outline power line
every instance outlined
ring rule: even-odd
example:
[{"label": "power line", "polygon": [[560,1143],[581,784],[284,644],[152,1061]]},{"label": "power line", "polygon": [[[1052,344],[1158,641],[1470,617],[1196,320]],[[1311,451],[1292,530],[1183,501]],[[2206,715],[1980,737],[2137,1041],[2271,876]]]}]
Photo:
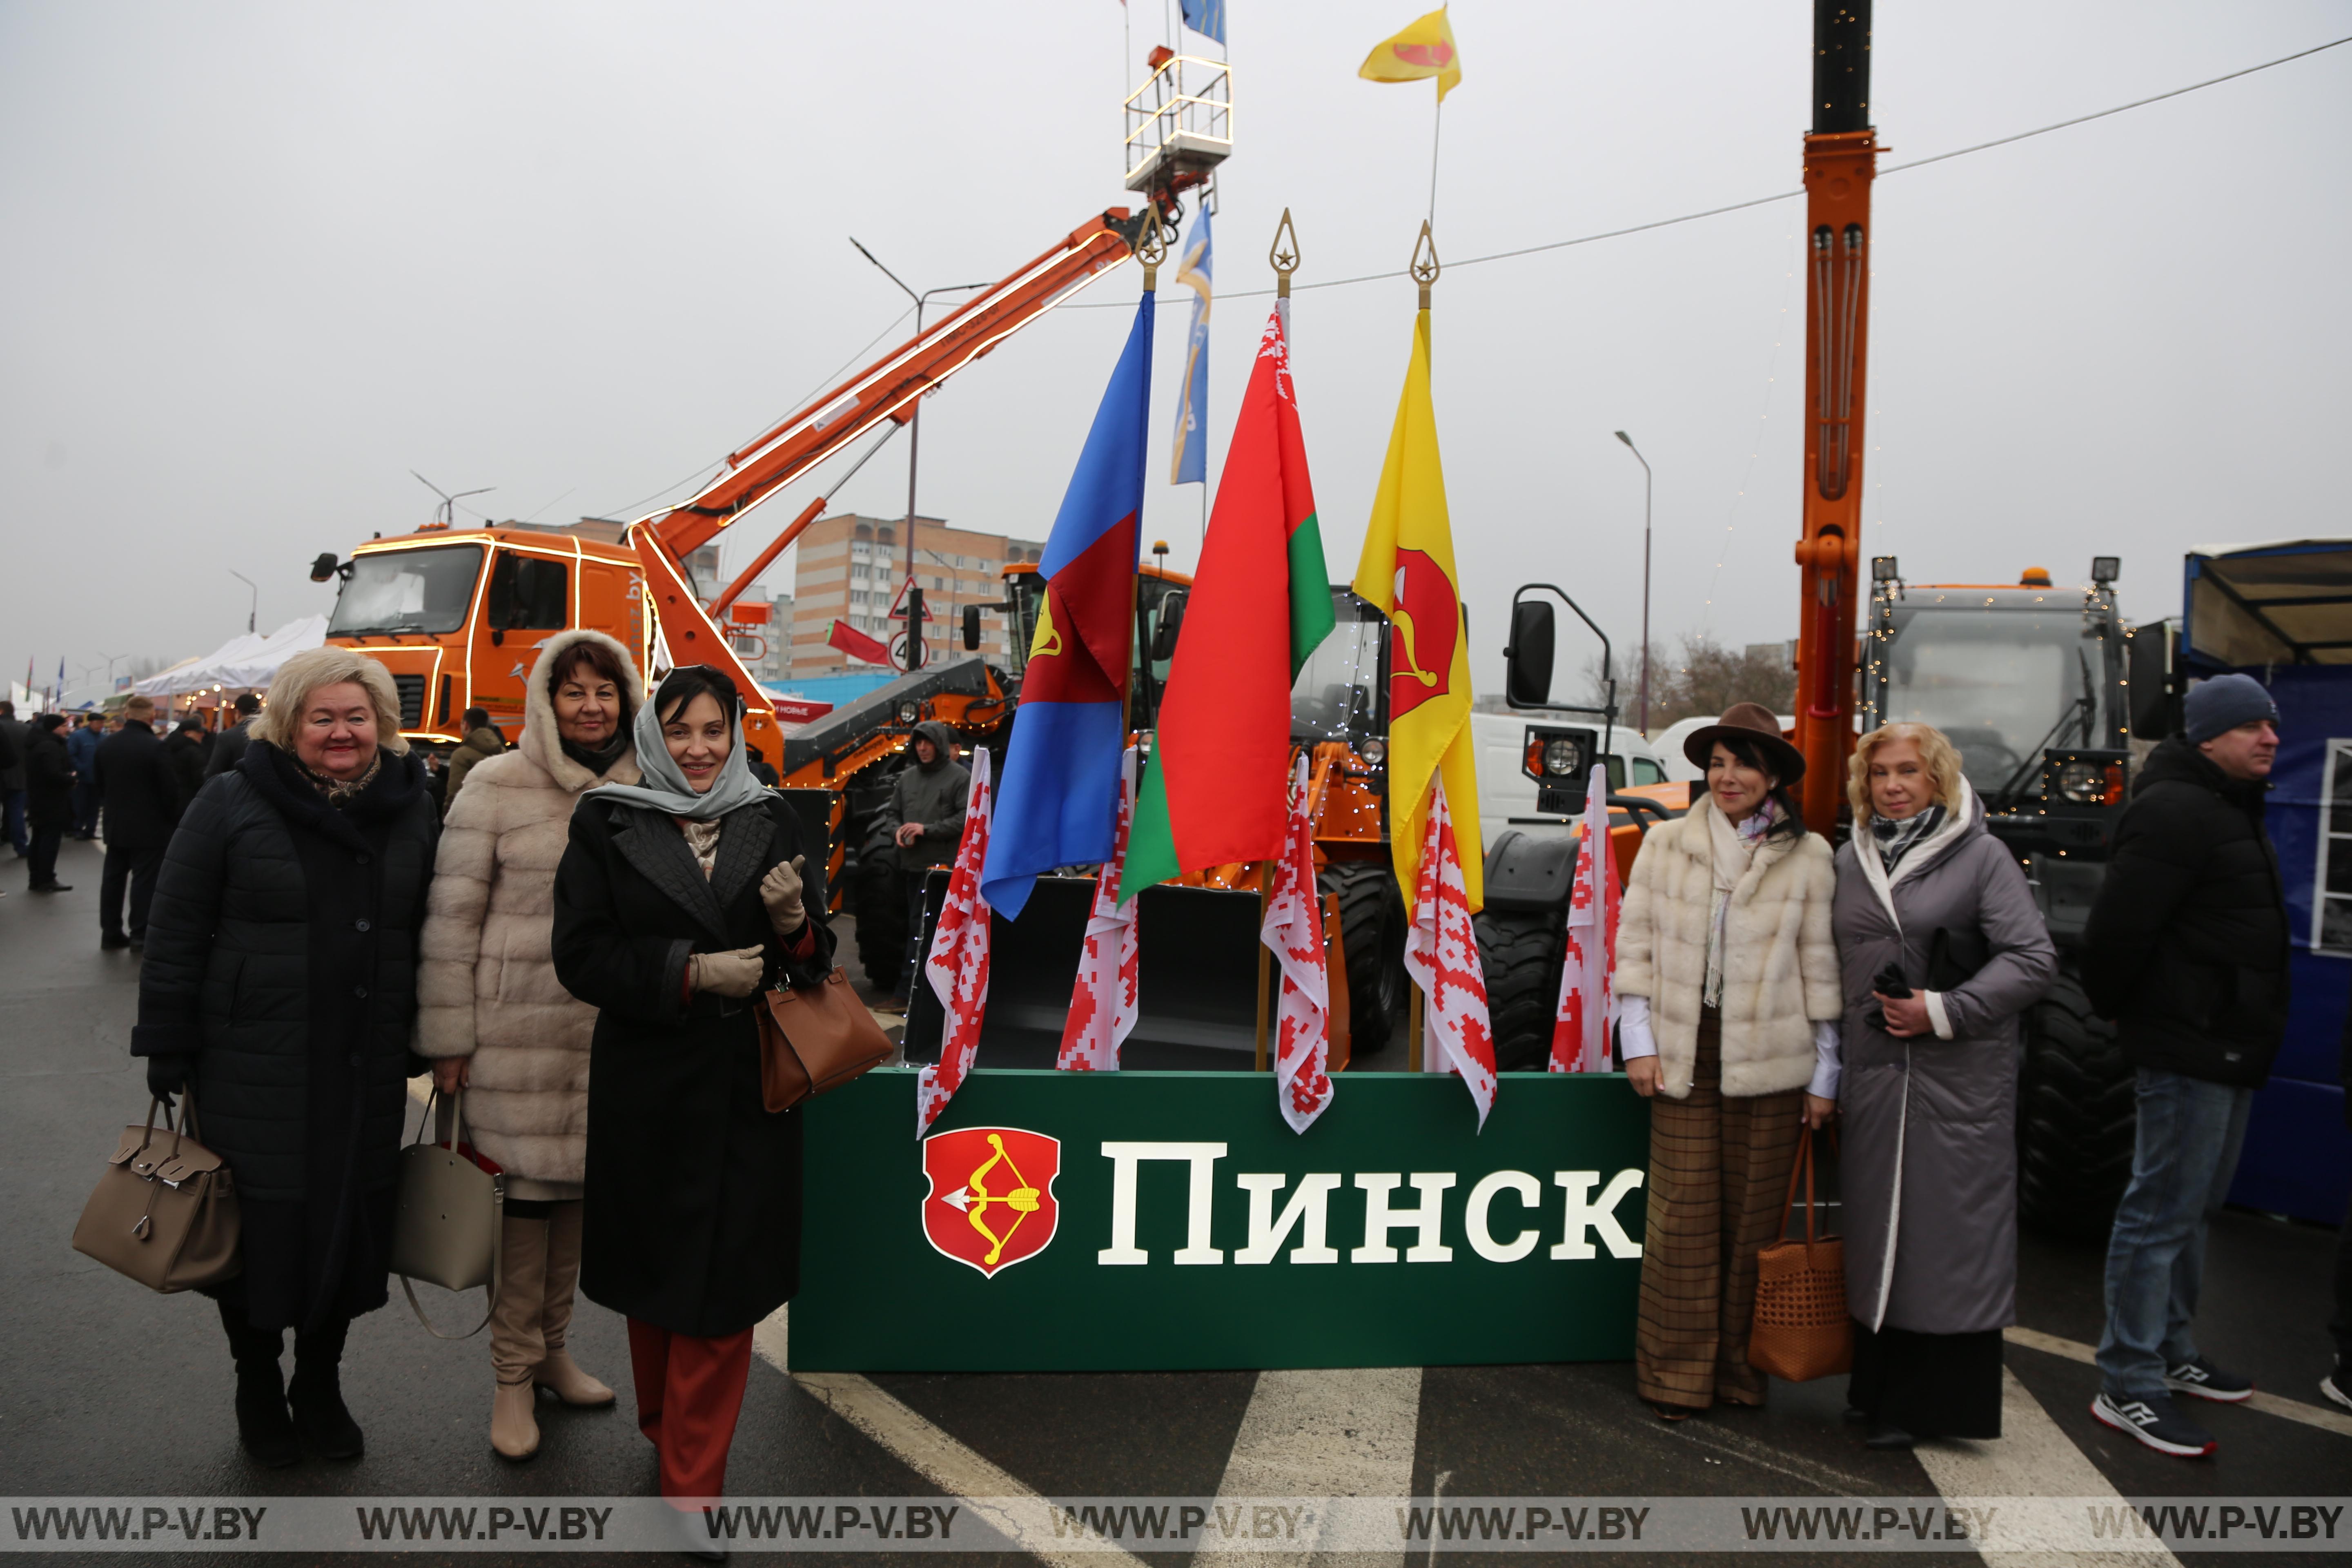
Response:
[{"label": "power line", "polygon": [[[2256,65],[2137,100],[1984,142],[1881,168],[1882,176],[2013,143],[2191,93],[2351,43],[2351,36]],[[1797,198],[1804,194],[1800,188],[1679,216],[1552,242],[1448,261],[1448,270],[1575,247],[1684,224]],[[1408,276],[1404,268],[1335,279],[1293,283],[1293,291],[1336,288]],[[1063,309],[1134,309],[1131,301],[1076,302]],[[1272,288],[1228,292],[1224,298],[1250,298],[1274,294]],[[1171,298],[1159,304],[1182,303]]]}]

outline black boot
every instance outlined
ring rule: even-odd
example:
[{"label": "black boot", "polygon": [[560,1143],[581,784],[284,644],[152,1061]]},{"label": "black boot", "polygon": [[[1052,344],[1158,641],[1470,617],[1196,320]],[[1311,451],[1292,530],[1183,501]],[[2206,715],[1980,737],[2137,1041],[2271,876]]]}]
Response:
[{"label": "black boot", "polygon": [[357,1459],[363,1453],[363,1436],[345,1406],[340,1387],[340,1363],[349,1325],[348,1320],[336,1320],[320,1328],[297,1332],[295,1373],[288,1391],[294,1425],[306,1447],[322,1458],[340,1460]]},{"label": "black boot", "polygon": [[270,1468],[285,1468],[296,1462],[299,1450],[287,1400],[279,1361],[283,1338],[278,1331],[255,1329],[240,1310],[223,1302],[219,1309],[236,1368],[237,1378],[235,1408],[241,1444],[255,1461]]}]

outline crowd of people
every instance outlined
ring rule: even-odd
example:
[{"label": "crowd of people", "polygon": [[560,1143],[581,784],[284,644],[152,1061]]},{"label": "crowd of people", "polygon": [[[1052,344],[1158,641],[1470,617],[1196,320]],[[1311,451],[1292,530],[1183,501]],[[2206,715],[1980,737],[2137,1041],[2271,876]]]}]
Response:
[{"label": "crowd of people", "polygon": [[[538,1451],[537,1397],[609,1407],[616,1395],[568,1349],[577,1293],[625,1315],[639,1426],[656,1450],[665,1497],[719,1495],[758,1323],[795,1292],[802,1198],[800,1118],[762,1109],[753,1005],[763,986],[819,982],[833,965],[822,852],[754,770],[738,689],[708,666],[673,669],[651,693],[622,644],[583,629],[549,637],[531,669],[515,745],[478,709],[446,771],[409,748],[390,674],[366,654],[333,646],[298,655],[223,733],[185,722],[159,736],[152,704],[134,697],[113,729],[0,709],[0,788],[35,889],[53,889],[59,837],[105,832],[100,944],[144,948],[132,1049],[159,1099],[188,1095],[238,1180],[244,1268],[213,1296],[234,1364],[242,1445],[268,1466],[362,1451],[338,1373],[352,1320],[386,1303],[398,1149],[417,1074],[464,1102],[475,1149],[504,1173],[503,1236],[489,1334],[491,1447],[518,1462]],[[1780,1237],[1792,1159],[1816,1129],[1838,1129],[1853,1354],[1848,1411],[1876,1448],[2001,1432],[2003,1330],[2015,1321],[2018,1020],[2050,987],[2059,962],[2016,857],[1994,837],[1952,742],[1929,725],[1895,722],[1860,738],[1848,771],[1853,834],[1834,852],[1793,799],[1806,763],[1765,710],[1743,703],[1687,741],[1706,787],[1644,841],[1625,897],[1614,978],[1624,1072],[1651,1107],[1651,1163],[1635,1344],[1637,1392],[1664,1419],[1765,1402],[1769,1382],[1748,1359],[1760,1249]],[[2182,728],[2140,766],[2086,937],[2085,984],[2137,1067],[2137,1157],[2110,1239],[2096,1419],[2172,1455],[2215,1449],[2176,1399],[2244,1400],[2252,1385],[2200,1352],[2193,1331],[2207,1226],[2230,1186],[2250,1107],[2284,1031],[2288,927],[2262,799],[2278,742],[2276,709],[2259,682],[2228,675],[2190,689]],[[889,808],[893,836],[913,874],[952,855],[965,778],[950,731],[924,726]],[[2335,1335],[2352,1352],[2352,1247],[2346,1247]],[[2324,1388],[2347,1405],[2342,1360]]]},{"label": "crowd of people", "polygon": [[[1799,1140],[1833,1121],[1842,1131],[1844,1289],[1853,1340],[1848,1411],[1874,1448],[1906,1448],[1924,1437],[1997,1438],[2003,1409],[2002,1331],[2015,1322],[2019,1019],[2052,985],[2058,958],[2016,856],[1992,837],[1953,743],[1925,723],[1892,723],[1858,739],[1846,780],[1853,832],[1836,851],[1805,826],[1790,793],[1807,764],[1768,710],[1743,703],[1687,739],[1687,756],[1706,776],[1687,814],[1650,832],[1633,868],[1616,949],[1621,1051],[1632,1087],[1653,1100],[1650,1180],[1636,1336],[1636,1388],[1664,1419],[1763,1402],[1769,1382],[1748,1358],[1760,1250],[1779,1239]],[[2200,1351],[2194,1330],[2208,1227],[2231,1189],[2252,1103],[2285,1033],[2290,939],[2277,857],[2263,826],[2263,795],[2278,747],[2277,708],[2259,681],[2227,674],[2189,689],[2180,732],[2157,744],[2139,769],[2084,935],[2084,984],[2137,1072],[2134,1170],[2110,1230],[2095,1420],[2165,1454],[2200,1458],[2218,1446],[2178,1401],[2246,1401],[2253,1385]],[[2336,1272],[2336,1368],[2319,1384],[2328,1399],[2352,1409],[2352,1224],[2347,1223]]]}]

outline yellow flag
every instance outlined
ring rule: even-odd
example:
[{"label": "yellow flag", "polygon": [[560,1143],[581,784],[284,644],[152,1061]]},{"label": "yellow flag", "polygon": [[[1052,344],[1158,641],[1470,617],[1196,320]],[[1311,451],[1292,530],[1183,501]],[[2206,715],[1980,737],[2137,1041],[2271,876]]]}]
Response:
[{"label": "yellow flag", "polygon": [[1408,372],[1354,582],[1354,592],[1386,613],[1392,625],[1387,768],[1393,862],[1409,909],[1414,900],[1432,778],[1442,770],[1454,834],[1462,847],[1469,908],[1483,906],[1483,855],[1470,715],[1473,698],[1465,624],[1450,527],[1430,383],[1430,312],[1424,309],[1417,316]]},{"label": "yellow flag", "polygon": [[1373,48],[1358,73],[1364,79],[1386,83],[1437,78],[1437,97],[1440,101],[1462,78],[1458,54],[1444,8],[1427,14]]}]

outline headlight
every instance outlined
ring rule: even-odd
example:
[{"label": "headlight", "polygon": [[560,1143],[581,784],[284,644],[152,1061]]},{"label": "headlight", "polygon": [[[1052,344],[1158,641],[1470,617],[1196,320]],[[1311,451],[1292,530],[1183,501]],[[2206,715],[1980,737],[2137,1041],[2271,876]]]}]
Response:
[{"label": "headlight", "polygon": [[1364,742],[1358,749],[1359,754],[1365,763],[1377,767],[1384,764],[1387,748],[1384,741],[1379,738],[1373,738]]},{"label": "headlight", "polygon": [[912,700],[901,701],[897,710],[897,718],[901,725],[911,726],[917,722],[920,716],[920,708],[919,702]]},{"label": "headlight", "polygon": [[2069,803],[2090,805],[2120,804],[2123,795],[2123,770],[2120,763],[2105,763],[2078,760],[2065,763],[2059,771],[2056,779],[2057,793]]},{"label": "headlight", "polygon": [[1571,774],[1575,771],[1580,759],[1579,748],[1573,741],[1564,738],[1557,738],[1548,741],[1543,749],[1542,759],[1544,771],[1549,774],[1561,776]]}]

